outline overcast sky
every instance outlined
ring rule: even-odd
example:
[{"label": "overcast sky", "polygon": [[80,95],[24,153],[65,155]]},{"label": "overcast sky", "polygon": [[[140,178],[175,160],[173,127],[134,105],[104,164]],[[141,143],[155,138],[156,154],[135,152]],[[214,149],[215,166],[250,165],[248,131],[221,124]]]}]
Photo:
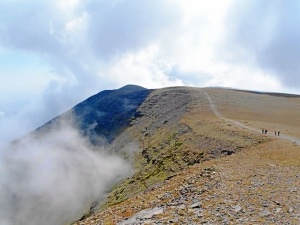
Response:
[{"label": "overcast sky", "polygon": [[202,87],[209,86],[219,86],[255,90],[278,92],[300,93],[300,26],[300,1],[294,0],[168,0],[1,0],[0,5],[0,142],[15,138],[42,124],[88,97],[105,89],[114,89],[130,83],[150,88],[169,86],[186,85]]}]

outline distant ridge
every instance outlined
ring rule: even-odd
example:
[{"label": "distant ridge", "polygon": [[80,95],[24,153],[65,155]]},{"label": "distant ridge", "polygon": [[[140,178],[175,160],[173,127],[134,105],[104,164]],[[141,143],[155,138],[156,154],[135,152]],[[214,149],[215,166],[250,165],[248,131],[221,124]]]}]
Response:
[{"label": "distant ridge", "polygon": [[281,97],[297,98],[300,98],[300,95],[294,94],[285,93],[269,92],[255,91],[245,90],[233,89],[232,89],[230,90],[243,92],[257,94],[263,94],[272,96]]},{"label": "distant ridge", "polygon": [[278,97],[287,97],[296,98],[300,98],[300,95],[298,94],[285,93],[277,92],[271,92],[255,90],[240,89],[236,88],[226,87],[214,86],[210,86],[212,87],[207,87],[205,88],[212,89],[216,89],[229,90],[241,92],[247,93],[260,94],[268,95]]}]

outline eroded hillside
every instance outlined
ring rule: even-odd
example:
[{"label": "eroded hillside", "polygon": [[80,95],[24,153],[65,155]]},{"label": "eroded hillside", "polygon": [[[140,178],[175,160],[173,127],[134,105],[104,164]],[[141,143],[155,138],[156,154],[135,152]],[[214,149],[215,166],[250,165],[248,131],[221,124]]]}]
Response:
[{"label": "eroded hillside", "polygon": [[[111,148],[117,151],[133,163],[135,167],[135,174],[113,188],[106,201],[101,203],[100,208],[94,209],[79,224],[143,224],[147,222],[151,225],[154,221],[164,224],[172,223],[179,224],[250,224],[264,222],[269,223],[288,220],[291,225],[298,219],[299,205],[296,201],[289,205],[290,198],[296,198],[295,191],[285,192],[290,185],[294,191],[300,188],[297,179],[300,162],[298,145],[274,135],[274,130],[280,130],[285,137],[290,137],[297,141],[299,137],[299,128],[300,123],[295,110],[299,111],[300,99],[220,89],[203,89],[179,87],[153,90],[146,100],[138,109],[137,116],[131,119],[131,125],[115,139]],[[261,128],[269,130],[269,135],[261,135]],[[281,190],[286,195],[281,195]]]}]

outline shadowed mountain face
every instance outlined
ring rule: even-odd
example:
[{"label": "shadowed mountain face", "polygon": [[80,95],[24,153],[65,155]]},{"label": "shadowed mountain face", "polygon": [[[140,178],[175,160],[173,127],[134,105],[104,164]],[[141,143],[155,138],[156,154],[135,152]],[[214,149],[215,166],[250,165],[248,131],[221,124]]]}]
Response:
[{"label": "shadowed mountain face", "polygon": [[[44,125],[37,129],[38,133],[42,133],[52,127],[59,119],[70,120],[75,120],[76,125],[80,128],[80,132],[85,136],[87,136],[94,145],[101,145],[107,143],[111,143],[121,132],[127,128],[133,118],[140,116],[137,110],[151,92],[151,90],[135,85],[127,85],[119,89],[102,91],[78,104],[73,108],[65,113],[53,119]],[[72,114],[71,118],[68,116]]]},{"label": "shadowed mountain face", "polygon": [[88,135],[92,143],[96,144],[100,137],[102,137],[109,142],[113,141],[115,137],[123,131],[129,124],[131,118],[138,116],[137,109],[142,104],[149,94],[150,90],[134,85],[128,85],[116,90],[107,90],[99,93],[91,97],[74,107],[73,111],[78,122],[79,122],[79,126],[84,135]]}]

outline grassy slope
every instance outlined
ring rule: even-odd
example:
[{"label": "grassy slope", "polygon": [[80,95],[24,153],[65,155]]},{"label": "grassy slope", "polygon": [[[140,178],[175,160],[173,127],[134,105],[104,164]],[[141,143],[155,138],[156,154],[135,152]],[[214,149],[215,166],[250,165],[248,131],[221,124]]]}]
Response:
[{"label": "grassy slope", "polygon": [[[139,119],[136,126],[131,127],[128,131],[132,137],[136,138],[140,141],[142,149],[135,156],[135,167],[137,172],[131,177],[114,187],[113,191],[109,194],[107,203],[104,208],[122,201],[133,195],[140,193],[153,185],[164,180],[189,166],[215,158],[222,157],[232,153],[238,152],[250,146],[254,146],[267,141],[259,135],[254,135],[249,132],[240,130],[228,123],[216,118],[209,108],[208,102],[205,96],[197,90],[182,88],[184,89],[159,91],[160,93],[153,93],[149,98],[145,105],[141,107],[142,114],[149,115]],[[176,96],[175,105],[170,101]],[[153,107],[153,102],[155,102],[156,107]],[[176,113],[171,109],[176,108]],[[160,111],[155,112],[156,108]],[[165,107],[167,112],[164,112]]]}]

